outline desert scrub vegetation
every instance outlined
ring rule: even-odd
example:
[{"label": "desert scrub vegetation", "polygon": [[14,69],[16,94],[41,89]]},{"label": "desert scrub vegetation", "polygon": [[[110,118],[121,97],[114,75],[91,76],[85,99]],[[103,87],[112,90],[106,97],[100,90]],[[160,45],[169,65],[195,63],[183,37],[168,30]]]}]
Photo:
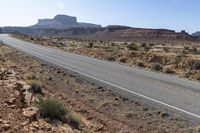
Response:
[{"label": "desert scrub vegetation", "polygon": [[37,106],[38,106],[41,116],[46,117],[48,117],[52,119],[59,119],[63,121],[63,122],[70,123],[74,126],[78,128],[80,126],[81,122],[81,118],[77,115],[73,114],[70,110],[66,108],[62,102],[52,98],[47,98],[49,99],[39,99],[39,103],[38,101]]},{"label": "desert scrub vegetation", "polygon": [[128,45],[127,44],[127,48],[130,50],[135,50],[135,51],[139,50],[140,46],[137,44],[133,43]]},{"label": "desert scrub vegetation", "polygon": [[200,62],[196,62],[195,64],[194,62],[194,69],[199,70],[200,70]]},{"label": "desert scrub vegetation", "polygon": [[31,86],[31,91],[34,93],[42,93],[42,82],[38,80],[27,80],[26,83]]},{"label": "desert scrub vegetation", "polygon": [[185,53],[183,52],[179,52],[176,54],[176,58],[180,58],[185,57]]},{"label": "desert scrub vegetation", "polygon": [[93,48],[94,44],[93,42],[90,42],[87,47],[88,48]]},{"label": "desert scrub vegetation", "polygon": [[183,77],[185,78],[189,78],[193,75],[192,71],[185,71],[187,72],[183,73]]},{"label": "desert scrub vegetation", "polygon": [[195,78],[200,81],[200,73],[199,73],[195,75]]},{"label": "desert scrub vegetation", "polygon": [[144,63],[140,61],[139,61],[135,64],[140,67],[145,67]]},{"label": "desert scrub vegetation", "polygon": [[161,70],[162,68],[161,64],[157,62],[153,63],[152,63],[150,67],[152,70],[157,71]]},{"label": "desert scrub vegetation", "polygon": [[49,99],[39,99],[39,102],[37,104],[40,111],[40,114],[45,117],[48,117],[52,119],[60,119],[68,113],[69,113],[69,110],[66,109],[63,103],[52,98],[47,98]]},{"label": "desert scrub vegetation", "polygon": [[163,68],[163,72],[169,74],[175,73],[174,72],[171,66],[167,66]]}]

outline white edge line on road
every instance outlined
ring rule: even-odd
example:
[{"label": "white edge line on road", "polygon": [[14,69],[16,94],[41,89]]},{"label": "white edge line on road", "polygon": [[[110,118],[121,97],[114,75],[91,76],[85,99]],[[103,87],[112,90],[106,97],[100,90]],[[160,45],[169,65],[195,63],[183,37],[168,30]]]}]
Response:
[{"label": "white edge line on road", "polygon": [[171,108],[182,112],[187,114],[198,118],[199,120],[200,118],[200,116],[196,114],[189,112],[174,106],[168,104],[157,100],[144,95],[138,93],[127,89],[114,84],[110,83],[106,81],[92,76],[87,74],[73,69],[60,64],[55,63],[46,59],[44,59],[40,57],[40,58],[49,62],[53,64],[57,65],[61,67],[63,67],[73,72],[79,73],[80,74],[93,79],[104,83],[120,89],[131,93],[133,94],[141,97],[152,101],[163,105]]},{"label": "white edge line on road", "polygon": [[67,69],[73,72],[75,72],[85,76],[93,79],[104,83],[120,89],[131,93],[133,94],[149,100],[160,104],[168,107],[182,112],[197,118],[200,119],[200,115],[195,114],[184,110],[174,106],[168,104],[157,100],[144,95],[138,93],[127,89],[114,84],[108,82],[104,80],[97,78],[85,73],[75,70],[69,67],[65,66],[61,64],[56,63],[47,59],[44,59],[44,58],[40,56],[41,57],[36,57],[42,59],[46,61],[59,66]]}]

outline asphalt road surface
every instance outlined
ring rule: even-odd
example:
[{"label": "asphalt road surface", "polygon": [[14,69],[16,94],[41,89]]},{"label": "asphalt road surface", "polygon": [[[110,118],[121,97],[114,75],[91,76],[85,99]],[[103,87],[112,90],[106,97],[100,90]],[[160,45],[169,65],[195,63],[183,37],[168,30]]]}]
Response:
[{"label": "asphalt road surface", "polygon": [[26,42],[12,38],[5,34],[1,34],[0,37],[4,44],[26,53],[30,55],[52,64],[61,68],[69,70],[102,84],[105,84],[112,87],[112,88],[120,93],[128,94],[130,96],[137,97],[150,103],[155,105],[185,116],[198,120],[200,120],[200,83],[178,78],[174,76],[170,76],[165,74],[161,74],[144,70],[139,69],[105,61],[83,56],[65,52],[31,43]]}]

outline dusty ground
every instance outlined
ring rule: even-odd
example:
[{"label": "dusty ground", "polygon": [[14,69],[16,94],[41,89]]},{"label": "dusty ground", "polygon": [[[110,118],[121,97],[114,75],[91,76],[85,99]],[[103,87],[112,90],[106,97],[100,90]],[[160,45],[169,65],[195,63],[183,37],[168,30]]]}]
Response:
[{"label": "dusty ground", "polygon": [[[195,125],[191,125],[191,123],[183,119],[175,114],[164,112],[147,104],[140,102],[133,98],[131,100],[120,96],[114,93],[108,88],[101,87],[94,84],[95,83],[87,82],[85,80],[78,76],[65,71],[60,70],[46,64],[40,62],[34,59],[27,55],[23,54],[5,46],[0,46],[0,53],[2,61],[9,68],[14,70],[18,72],[21,80],[25,81],[28,79],[36,79],[42,81],[43,87],[48,93],[48,94],[61,100],[65,103],[65,105],[76,113],[80,115],[85,125],[82,131],[78,131],[74,130],[74,132],[82,132],[105,133],[145,133],[149,132],[156,133],[165,133],[163,132],[175,133],[179,132],[182,133],[195,132]],[[17,114],[15,118],[9,119],[10,124],[13,130],[15,123],[23,123],[24,119],[21,115],[20,109],[15,108],[16,113],[11,113],[12,115]],[[7,113],[9,109],[1,105],[1,114],[4,120],[11,115]],[[5,88],[1,88],[1,101],[5,101],[7,97],[12,91],[6,93]],[[2,96],[6,94],[6,98]]]},{"label": "dusty ground", "polygon": [[[5,57],[2,51],[2,47],[0,47],[0,132],[3,133],[35,133],[33,132],[42,133],[70,133],[91,132],[89,128],[82,123],[80,124],[80,128],[78,127],[74,127],[72,124],[63,122],[57,119],[52,120],[48,118],[43,118],[43,117],[39,115],[38,109],[33,100],[34,99],[36,99],[36,95],[33,95],[30,91],[25,93],[25,89],[29,90],[30,86],[26,83],[22,81],[23,77],[20,72],[19,74],[20,69],[12,65],[11,67],[9,60],[5,60]],[[43,91],[45,95],[44,98],[50,97],[54,97],[54,94],[48,91],[47,89],[43,88],[42,92]],[[12,70],[15,69],[15,71]]]},{"label": "dusty ground", "polygon": [[160,45],[156,44],[140,43],[135,42],[135,43],[112,42],[106,41],[92,41],[88,40],[72,39],[60,37],[34,37],[22,35],[17,34],[15,37],[28,41],[37,43],[42,45],[60,49],[65,51],[88,56],[100,59],[105,60],[113,61],[131,66],[135,66],[147,69],[151,69],[154,64],[159,64],[160,66],[159,72],[165,72],[163,73],[178,75],[179,77],[188,78],[196,81],[200,80],[200,44],[189,42],[185,43],[181,42],[177,42],[171,43],[160,42]]}]

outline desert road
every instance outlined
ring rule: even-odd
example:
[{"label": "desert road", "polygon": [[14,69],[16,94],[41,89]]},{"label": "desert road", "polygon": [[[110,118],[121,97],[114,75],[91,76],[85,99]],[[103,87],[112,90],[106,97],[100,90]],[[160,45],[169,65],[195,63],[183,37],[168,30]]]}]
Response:
[{"label": "desert road", "polygon": [[136,68],[109,62],[79,55],[64,52],[59,50],[46,47],[31,43],[30,43],[15,39],[5,34],[0,35],[0,40],[5,44],[18,50],[28,54],[42,60],[52,64],[56,67],[56,66],[63,69],[72,71],[76,73],[81,75],[86,78],[102,84],[110,86],[113,90],[118,92],[124,94],[141,99],[154,105],[193,119],[200,120],[200,83],[191,81],[185,79],[181,79],[177,77],[159,73],[143,70]]}]

